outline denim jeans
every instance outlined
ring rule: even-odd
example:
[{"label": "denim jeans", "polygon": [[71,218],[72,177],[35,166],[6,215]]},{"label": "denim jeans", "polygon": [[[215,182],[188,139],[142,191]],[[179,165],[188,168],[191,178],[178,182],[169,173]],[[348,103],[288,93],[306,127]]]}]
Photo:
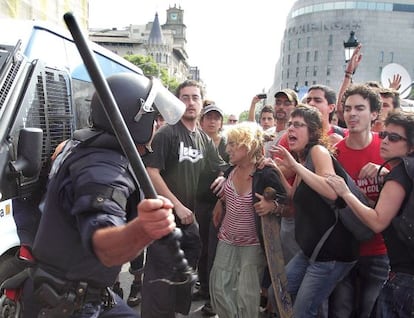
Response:
[{"label": "denim jeans", "polygon": [[339,283],[330,297],[329,302],[329,318],[342,318],[354,316],[362,318],[369,318],[374,307],[377,298],[388,277],[389,267],[389,260],[387,255],[377,255],[373,256],[360,256],[356,265],[346,277]]},{"label": "denim jeans", "polygon": [[280,237],[285,263],[286,264],[293,258],[300,249],[300,248],[295,239],[295,222],[294,217],[281,217],[280,233]]},{"label": "denim jeans", "polygon": [[402,273],[395,273],[391,272],[389,279],[381,291],[378,298],[376,316],[378,318],[414,318],[414,275]]},{"label": "denim jeans", "polygon": [[115,307],[109,310],[103,310],[102,305],[90,304],[85,304],[80,313],[74,314],[69,318],[113,318],[117,317],[128,318],[140,318],[139,314],[129,307],[118,295],[114,295],[116,303]]},{"label": "denim jeans", "polygon": [[344,278],[352,268],[356,262],[341,262],[337,261],[321,262],[312,262],[300,251],[293,257],[286,267],[286,272],[288,283],[288,291],[294,300],[294,314],[295,318],[308,317],[317,317],[320,308],[323,302],[327,299],[338,282]]}]

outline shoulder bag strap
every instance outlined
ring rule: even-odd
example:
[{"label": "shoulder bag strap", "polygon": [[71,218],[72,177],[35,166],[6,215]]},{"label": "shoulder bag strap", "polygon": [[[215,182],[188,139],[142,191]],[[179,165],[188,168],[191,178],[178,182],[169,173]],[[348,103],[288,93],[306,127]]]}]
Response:
[{"label": "shoulder bag strap", "polygon": [[[339,213],[334,204],[329,200],[322,196],[319,196],[331,207],[335,214],[335,221],[333,225],[327,229],[315,247],[309,260],[313,262],[315,261],[321,249],[338,222],[339,217]],[[314,171],[314,167],[311,156],[310,151],[305,162],[305,168],[306,166],[309,170]],[[334,167],[335,169],[335,165],[334,163]],[[331,158],[333,158],[332,155]]]}]

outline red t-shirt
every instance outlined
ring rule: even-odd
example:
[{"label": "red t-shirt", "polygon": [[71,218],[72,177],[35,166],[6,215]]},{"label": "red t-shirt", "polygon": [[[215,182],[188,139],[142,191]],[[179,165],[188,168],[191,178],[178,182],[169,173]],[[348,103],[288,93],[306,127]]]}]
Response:
[{"label": "red t-shirt", "polygon": [[[359,179],[358,177],[359,173],[363,166],[370,162],[377,164],[382,164],[383,160],[380,156],[380,148],[381,140],[378,136],[378,134],[373,132],[373,138],[370,144],[366,148],[357,150],[349,148],[346,144],[346,138],[338,142],[335,146],[337,150],[336,155],[337,158],[347,172],[370,199],[376,202],[378,199],[380,190],[377,178],[365,178]],[[383,238],[381,234],[376,234],[372,240],[360,244],[360,256],[383,255],[387,253]]]},{"label": "red t-shirt", "polygon": [[[286,130],[281,137],[278,144],[279,146],[283,146],[285,148],[289,151],[290,149],[288,143],[287,135],[288,136],[287,131]],[[292,186],[295,179],[295,175],[291,176],[293,177],[287,178],[288,183]],[[276,156],[274,154],[273,159],[274,159],[278,156]]]}]

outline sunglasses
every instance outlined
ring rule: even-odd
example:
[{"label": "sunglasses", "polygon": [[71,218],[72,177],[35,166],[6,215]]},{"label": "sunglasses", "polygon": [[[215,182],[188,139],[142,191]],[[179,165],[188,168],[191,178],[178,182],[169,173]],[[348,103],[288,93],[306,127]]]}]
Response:
[{"label": "sunglasses", "polygon": [[407,141],[407,138],[404,137],[396,133],[390,133],[386,131],[382,131],[380,132],[379,133],[379,138],[381,139],[385,139],[387,137],[390,142],[397,142],[402,140]]},{"label": "sunglasses", "polygon": [[292,105],[292,102],[288,101],[289,100],[284,101],[276,100],[275,105],[278,106],[283,106],[288,107]]}]

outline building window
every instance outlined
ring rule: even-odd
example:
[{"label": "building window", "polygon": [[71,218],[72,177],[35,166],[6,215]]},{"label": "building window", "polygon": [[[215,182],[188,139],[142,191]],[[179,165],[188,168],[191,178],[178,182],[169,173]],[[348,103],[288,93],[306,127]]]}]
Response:
[{"label": "building window", "polygon": [[318,51],[315,51],[314,54],[314,62],[317,62],[318,60]]},{"label": "building window", "polygon": [[307,43],[306,47],[309,48],[311,44],[311,37],[307,37]]},{"label": "building window", "polygon": [[381,51],[379,56],[379,60],[382,64],[384,61],[384,51]]},{"label": "building window", "polygon": [[289,79],[289,69],[287,69],[286,78]]},{"label": "building window", "polygon": [[309,75],[309,66],[306,66],[305,71],[305,77],[307,78]]},{"label": "building window", "polygon": [[297,53],[297,62],[299,65],[300,61],[300,53]]},{"label": "building window", "polygon": [[393,63],[394,57],[394,53],[392,52],[390,52],[390,63]]},{"label": "building window", "polygon": [[299,77],[299,67],[296,67],[296,78]]},{"label": "building window", "polygon": [[306,53],[306,62],[308,63],[310,60],[310,53],[308,50]]},{"label": "building window", "polygon": [[329,76],[331,75],[331,67],[329,66],[327,66],[327,71],[326,75]]},{"label": "building window", "polygon": [[333,36],[331,33],[329,36],[328,45],[331,46],[333,45]]},{"label": "building window", "polygon": [[290,52],[291,48],[291,42],[289,39],[288,44],[288,49]]},{"label": "building window", "polygon": [[301,47],[301,38],[298,38],[297,43],[297,48],[300,49]]},{"label": "building window", "polygon": [[287,64],[290,65],[290,55],[289,53],[287,60]]},{"label": "building window", "polygon": [[328,50],[328,61],[332,61],[333,53],[333,51],[332,50]]},{"label": "building window", "polygon": [[317,75],[317,66],[314,66],[313,71],[313,76],[316,77]]}]

